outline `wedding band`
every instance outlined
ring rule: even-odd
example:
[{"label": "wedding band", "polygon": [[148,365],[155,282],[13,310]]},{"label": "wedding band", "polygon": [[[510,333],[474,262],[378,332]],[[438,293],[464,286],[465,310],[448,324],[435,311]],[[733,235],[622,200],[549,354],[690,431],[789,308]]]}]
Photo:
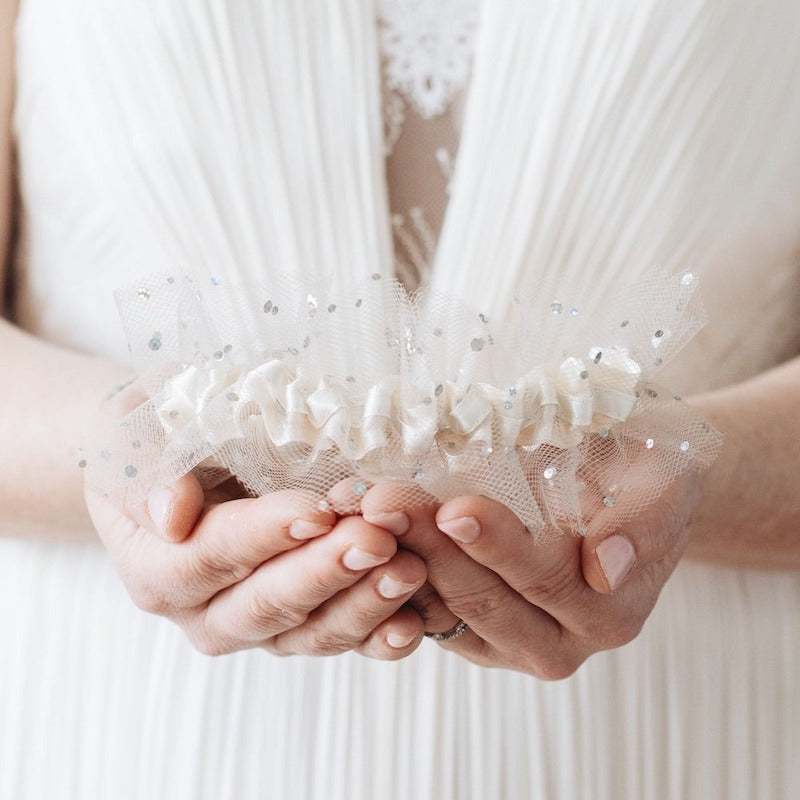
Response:
[{"label": "wedding band", "polygon": [[426,632],[425,636],[435,641],[440,642],[451,641],[462,635],[469,627],[465,621],[460,620],[450,629],[440,633],[432,633]]}]

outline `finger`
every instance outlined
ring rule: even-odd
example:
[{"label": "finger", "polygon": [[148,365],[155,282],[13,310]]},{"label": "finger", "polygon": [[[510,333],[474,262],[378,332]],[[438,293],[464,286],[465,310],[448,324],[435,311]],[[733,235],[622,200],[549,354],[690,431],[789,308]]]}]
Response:
[{"label": "finger", "polygon": [[388,619],[374,629],[365,640],[357,649],[360,654],[370,658],[382,660],[398,660],[412,653],[419,645],[423,639],[424,627],[422,620],[409,605],[405,605]]},{"label": "finger", "polygon": [[450,501],[442,506],[436,516],[437,526],[468,556],[500,576],[513,589],[531,603],[540,607],[568,628],[574,627],[586,614],[589,601],[594,599],[583,578],[580,566],[581,538],[568,533],[559,533],[534,539],[514,513],[505,506],[483,496],[464,496]]},{"label": "finger", "polygon": [[[362,504],[367,514],[391,512],[393,503],[401,496],[407,499],[406,513],[409,519],[409,529],[399,537],[400,545],[417,553],[426,563],[431,591],[425,587],[415,594],[411,602],[422,616],[427,632],[439,633],[451,629],[460,619],[469,623],[470,632],[444,644],[481,663],[488,663],[487,649],[519,643],[519,625],[536,632],[537,645],[543,648],[556,647],[561,634],[560,627],[551,616],[527,602],[493,569],[476,561],[462,549],[461,545],[438,529],[436,521],[448,504],[441,507],[437,514],[429,496],[422,492],[416,495],[418,502],[413,502],[409,493],[401,495],[397,486],[382,483],[369,491]],[[451,507],[457,515],[473,506],[456,503]],[[506,510],[496,503],[488,507]],[[490,504],[485,498],[477,498]]]},{"label": "finger", "polygon": [[423,515],[431,515],[440,504],[437,500],[417,485],[393,481],[387,481],[371,487],[361,500],[361,512],[365,519],[399,536],[405,533],[410,525],[410,513],[418,519]]},{"label": "finger", "polygon": [[[690,514],[699,497],[699,482],[689,476],[675,482],[658,498],[634,516],[632,510],[642,503],[640,495],[632,493],[621,495],[619,502],[622,508],[604,509],[591,521],[582,544],[581,564],[585,580],[595,591],[604,594],[617,592],[623,584],[634,582],[644,572],[656,565],[668,574],[677,563],[688,540],[687,527]],[[624,521],[617,522],[621,511]],[[637,476],[631,475],[631,484]]]},{"label": "finger", "polygon": [[335,521],[335,513],[313,508],[307,496],[294,492],[280,492],[257,498],[225,502],[207,509],[189,536],[178,544],[166,541],[135,525],[117,509],[110,507],[116,516],[106,521],[104,541],[135,603],[144,610],[165,615],[202,605],[221,590],[242,580],[261,564],[278,554],[298,547],[309,539],[329,532]]},{"label": "finger", "polygon": [[181,477],[170,486],[164,487],[157,487],[150,491],[147,500],[147,510],[151,523],[148,527],[168,542],[181,542],[188,536],[196,524],[204,505],[204,494],[199,482],[193,474],[189,473]]},{"label": "finger", "polygon": [[370,488],[371,483],[356,476],[352,476],[341,480],[328,491],[327,500],[334,511],[341,516],[357,514],[361,513],[361,500]]},{"label": "finger", "polygon": [[309,541],[301,548],[284,552],[264,563],[244,580],[229,587],[214,597],[200,613],[191,613],[187,620],[191,638],[203,652],[219,653],[259,645],[269,638],[304,624],[311,613],[338,593],[357,583],[366,572],[389,561],[397,550],[396,539],[389,533],[366,523],[359,517],[347,517],[339,522],[329,534]]},{"label": "finger", "polygon": [[[399,482],[388,481],[376,485],[369,490],[362,499],[361,508],[364,519],[391,532],[400,537],[410,529],[412,517],[415,525],[426,524],[430,529],[434,515],[439,504],[437,500],[417,485]],[[409,603],[422,619],[427,632],[441,632],[449,629],[458,622],[458,618],[449,610],[432,586],[428,582],[414,594]]]},{"label": "finger", "polygon": [[[383,566],[372,570],[351,587],[339,592],[322,605],[313,610],[302,625],[275,636],[269,644],[269,649],[279,654],[333,655],[360,647],[378,626],[387,621],[425,581],[425,564],[414,554],[400,551]],[[385,638],[385,634],[422,635],[422,626],[419,620],[409,632],[407,626],[391,625],[382,638],[374,642],[371,651],[374,657],[400,657],[396,650],[407,651],[410,638],[393,647]],[[410,621],[414,619],[413,612],[406,615]]]}]

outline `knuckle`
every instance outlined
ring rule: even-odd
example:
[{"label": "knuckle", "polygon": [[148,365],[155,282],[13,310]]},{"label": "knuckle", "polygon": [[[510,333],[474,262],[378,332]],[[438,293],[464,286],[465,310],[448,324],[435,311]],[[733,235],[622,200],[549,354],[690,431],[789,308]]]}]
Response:
[{"label": "knuckle", "polygon": [[531,669],[532,674],[541,680],[552,682],[564,680],[574,674],[586,658],[574,653],[550,653],[543,656],[540,652]]},{"label": "knuckle", "polygon": [[222,640],[209,636],[189,636],[189,640],[194,648],[203,655],[214,657],[224,655],[233,652],[233,648],[225,644]]},{"label": "knuckle", "polygon": [[554,565],[549,571],[533,576],[531,581],[521,587],[520,592],[525,598],[534,603],[546,602],[562,604],[575,600],[584,592],[584,584],[581,570],[575,569],[571,561]]},{"label": "knuckle", "polygon": [[452,607],[458,610],[458,615],[468,619],[484,619],[494,616],[503,604],[499,592],[478,588],[452,596]]},{"label": "knuckle", "polygon": [[180,585],[188,586],[195,585],[199,582],[219,586],[228,586],[238,582],[246,576],[235,564],[230,563],[224,554],[207,542],[199,540],[193,558],[186,560],[176,568],[176,579]]},{"label": "knuckle", "polygon": [[297,627],[305,622],[307,618],[307,612],[281,600],[265,596],[260,592],[253,592],[249,599],[247,606],[247,617],[250,627],[256,630],[287,630]]},{"label": "knuckle", "polygon": [[317,656],[341,654],[350,650],[359,644],[360,640],[355,640],[349,635],[343,632],[327,628],[321,624],[313,624],[310,624],[306,644],[308,654]]},{"label": "knuckle", "polygon": [[168,614],[172,609],[172,605],[169,601],[165,592],[159,587],[147,582],[138,582],[127,586],[128,592],[134,604],[141,610],[155,615],[164,616]]},{"label": "knuckle", "polygon": [[614,649],[628,644],[638,636],[644,624],[644,620],[633,614],[624,614],[605,630],[605,634],[600,641],[601,649]]}]

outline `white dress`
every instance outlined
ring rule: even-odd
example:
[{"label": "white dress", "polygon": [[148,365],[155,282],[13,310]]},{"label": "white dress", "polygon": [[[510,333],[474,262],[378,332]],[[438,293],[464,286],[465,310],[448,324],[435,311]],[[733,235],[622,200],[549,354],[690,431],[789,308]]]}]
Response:
[{"label": "white dress", "polygon": [[[476,668],[428,641],[402,663],[376,663],[357,657],[279,659],[257,651],[213,659],[195,653],[175,626],[134,608],[100,547],[19,540],[0,541],[0,797],[17,798],[614,798],[793,798],[800,795],[800,575],[680,565],[640,636],[628,647],[594,656],[570,679],[549,685],[516,673]],[[400,216],[414,204],[384,187],[376,10],[367,0],[283,3],[186,2],[119,4],[22,0],[18,27],[16,128],[24,215],[13,301],[20,324],[44,338],[101,355],[125,357],[110,292],[148,273],[178,268],[231,275],[294,261],[392,265],[392,219],[400,262],[416,260]],[[497,253],[519,284],[538,281],[548,268],[596,283],[599,300],[614,291],[616,274],[628,263],[702,270],[711,324],[670,369],[673,386],[686,393],[743,379],[800,351],[800,9],[793,0],[762,3],[648,0],[641,3],[490,3],[477,23],[476,61],[461,129],[456,97],[465,79],[459,58],[449,60],[451,118],[434,150],[440,167],[449,168],[458,129],[462,138],[431,280],[447,280],[468,299],[480,271]],[[424,3],[383,3],[384,24],[424,18]],[[436,80],[423,77],[416,115],[436,114]],[[385,102],[410,116],[413,89],[399,80]],[[502,309],[504,280],[486,280],[477,289]],[[439,263],[460,263],[461,274],[436,273]],[[383,43],[390,76],[395,43]],[[462,4],[447,3],[449,16],[457,19]],[[364,139],[349,155],[347,136]],[[385,142],[403,149],[389,127]]]}]

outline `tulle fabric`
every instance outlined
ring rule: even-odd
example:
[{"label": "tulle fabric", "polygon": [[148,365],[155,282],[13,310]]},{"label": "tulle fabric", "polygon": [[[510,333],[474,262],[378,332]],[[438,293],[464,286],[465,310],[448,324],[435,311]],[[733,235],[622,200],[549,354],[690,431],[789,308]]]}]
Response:
[{"label": "tulle fabric", "polygon": [[280,277],[261,286],[212,277],[205,282],[171,276],[145,281],[119,296],[131,352],[145,370],[138,385],[150,398],[137,410],[107,428],[81,453],[91,486],[124,502],[141,502],[152,488],[169,484],[194,468],[209,487],[233,477],[252,495],[291,489],[314,505],[326,506],[328,493],[344,479],[360,494],[371,483],[391,480],[444,501],[463,494],[484,494],[511,508],[534,534],[584,530],[601,508],[608,531],[639,514],[679,475],[709,466],[718,448],[718,434],[678,397],[653,382],[659,370],[692,336],[704,319],[695,297],[696,275],[688,272],[632,286],[592,317],[581,312],[592,293],[571,286],[541,287],[533,297],[515,296],[501,324],[452,297],[421,290],[409,297],[403,286],[375,272],[359,284]]}]

